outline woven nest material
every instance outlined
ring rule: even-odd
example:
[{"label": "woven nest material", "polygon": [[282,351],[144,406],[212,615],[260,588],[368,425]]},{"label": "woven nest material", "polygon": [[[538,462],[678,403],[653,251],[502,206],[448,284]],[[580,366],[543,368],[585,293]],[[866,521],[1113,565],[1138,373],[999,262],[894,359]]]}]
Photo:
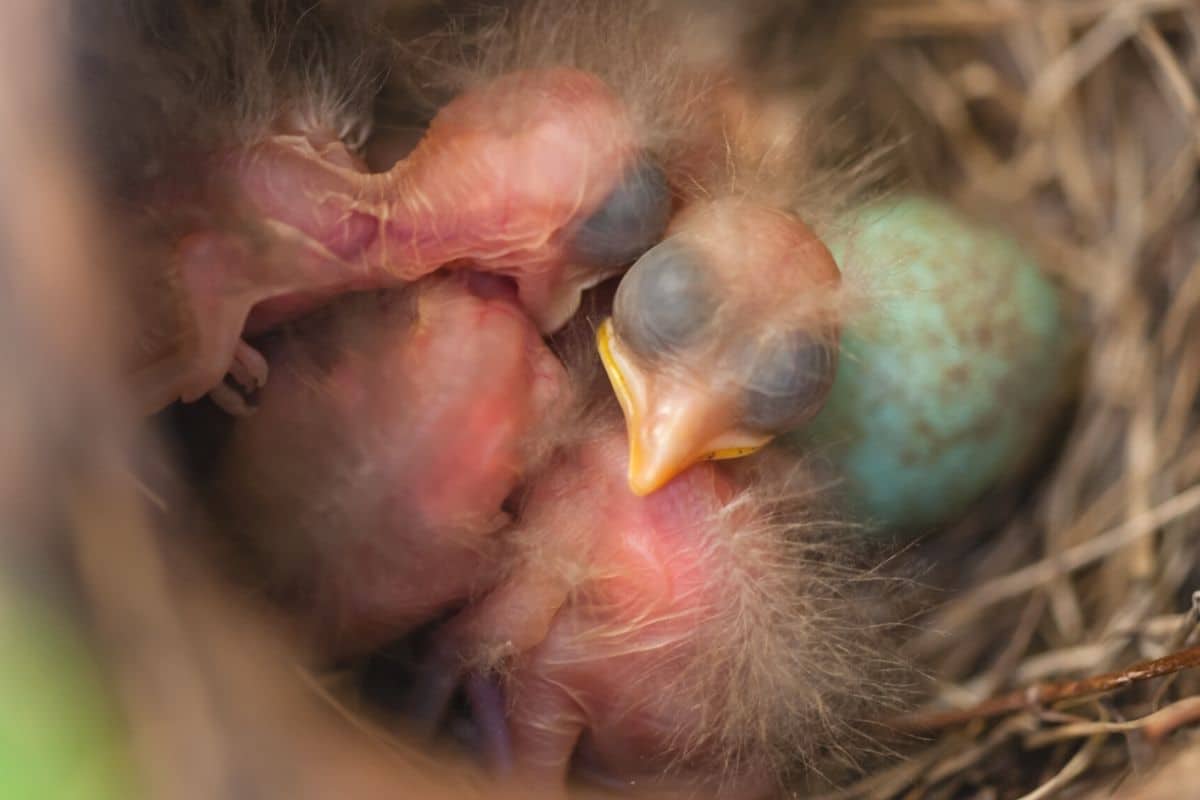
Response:
[{"label": "woven nest material", "polygon": [[[1078,299],[1089,348],[1072,413],[1049,458],[1017,501],[996,498],[928,544],[944,555],[928,581],[942,588],[937,608],[916,623],[908,654],[927,677],[923,703],[899,721],[893,757],[828,796],[849,799],[1117,797],[1172,800],[1200,797],[1200,588],[1196,533],[1200,509],[1200,15],[1196,0],[864,0],[849,20],[855,42],[853,102],[845,117],[868,140],[884,129],[904,132],[897,149],[910,180],[1000,217],[1029,236],[1054,276]],[[5,456],[0,505],[12,527],[45,536],[46,546],[4,541],[1,578],[35,594],[63,594],[106,657],[152,797],[377,797],[495,796],[495,785],[466,768],[452,772],[440,761],[392,739],[341,707],[324,685],[298,668],[271,628],[222,595],[203,568],[176,568],[152,532],[159,509],[187,509],[187,501],[156,486],[131,497],[121,453],[132,437],[112,409],[95,399],[107,384],[78,362],[105,364],[91,333],[104,325],[91,318],[99,291],[87,273],[55,266],[90,264],[94,233],[84,221],[33,243],[11,236],[25,220],[0,218],[0,244],[24,257],[16,292],[0,292],[0,351],[13,351],[0,407]],[[68,145],[0,127],[0,163],[65,163]],[[63,174],[61,181],[17,186],[41,219],[69,220],[82,190]],[[6,74],[48,75],[31,52],[0,47]],[[151,459],[144,472],[152,481],[170,470]],[[28,130],[65,129],[52,114]],[[839,0],[808,3],[818,12],[840,8]],[[22,96],[11,107],[46,110]],[[56,314],[24,313],[38,302]]]},{"label": "woven nest material", "polygon": [[[866,106],[876,125],[900,120],[911,131],[905,150],[915,172],[964,204],[998,208],[1040,246],[1046,266],[1083,302],[1090,345],[1075,413],[1053,463],[1012,517],[986,508],[949,538],[972,543],[952,565],[956,577],[947,600],[923,625],[910,650],[930,674],[931,703],[904,722],[922,738],[903,762],[872,775],[837,796],[871,798],[1198,797],[1200,778],[1186,768],[1200,753],[1200,674],[1188,669],[1200,663],[1200,607],[1196,530],[1200,505],[1200,433],[1196,399],[1200,381],[1200,214],[1197,175],[1200,143],[1200,7],[1190,0],[1042,0],[979,2],[919,1],[869,3],[863,23],[873,54]],[[1179,750],[1180,767],[1164,767]]]}]

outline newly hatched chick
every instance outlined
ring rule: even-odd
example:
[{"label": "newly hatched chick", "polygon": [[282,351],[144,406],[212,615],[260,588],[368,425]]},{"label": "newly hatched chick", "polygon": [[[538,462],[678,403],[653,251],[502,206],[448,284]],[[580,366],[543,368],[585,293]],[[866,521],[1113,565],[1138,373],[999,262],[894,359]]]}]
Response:
[{"label": "newly hatched chick", "polygon": [[741,198],[724,198],[687,207],[670,226],[668,238],[645,254],[626,275],[617,292],[612,322],[606,322],[599,333],[599,349],[627,420],[630,443],[629,484],[637,495],[656,491],[696,460],[739,457],[755,451],[777,434],[798,428],[821,408],[832,384],[837,361],[840,273],[830,253],[803,223],[784,211]]},{"label": "newly hatched chick", "polygon": [[798,428],[820,411],[834,379],[842,319],[854,295],[816,229],[823,228],[838,204],[854,196],[861,172],[843,163],[839,180],[819,152],[821,103],[807,95],[776,95],[754,89],[747,78],[729,70],[711,86],[707,113],[698,116],[684,132],[688,143],[676,164],[681,209],[670,225],[665,240],[634,263],[618,290],[611,322],[602,326],[597,345],[626,417],[630,440],[630,488],[639,495],[653,492],[697,460],[735,458],[753,453],[776,436]]},{"label": "newly hatched chick", "polygon": [[[216,389],[214,399],[232,411],[246,411],[242,394],[221,384],[226,372],[246,389],[257,389],[266,379],[267,363],[240,339],[290,319],[343,292],[404,284],[445,265],[464,266],[510,277],[524,306],[544,331],[559,327],[577,306],[579,292],[626,264],[660,237],[670,203],[659,168],[644,159],[635,125],[613,90],[591,74],[570,68],[515,70],[463,92],[437,114],[417,149],[385,174],[371,175],[355,151],[370,123],[369,106],[379,79],[390,67],[384,36],[362,12],[339,14],[281,0],[229,0],[218,5],[180,2],[166,11],[126,2],[81,12],[80,29],[102,31],[103,48],[133,45],[134,63],[94,56],[113,73],[105,77],[135,95],[128,104],[151,118],[149,144],[164,144],[158,119],[170,116],[179,97],[198,93],[202,125],[139,159],[144,169],[126,170],[120,190],[137,222],[130,235],[157,242],[159,263],[134,270],[127,280],[140,293],[136,393],[148,411]],[[93,135],[102,136],[105,123],[121,127],[124,109],[101,108]],[[123,130],[116,140],[137,138]]]},{"label": "newly hatched chick", "polygon": [[510,292],[462,272],[429,277],[400,293],[358,295],[341,301],[328,313],[266,343],[266,354],[277,364],[272,381],[261,391],[259,412],[236,425],[223,455],[214,497],[228,527],[261,550],[263,578],[303,610],[314,626],[319,652],[344,656],[379,646],[425,623],[489,584],[497,557],[495,535],[511,521],[506,504],[526,472],[537,434],[567,402],[566,375]]},{"label": "newly hatched chick", "polygon": [[512,544],[500,583],[441,627],[414,691],[425,714],[444,710],[456,681],[463,680],[480,725],[493,724],[483,735],[494,767],[540,787],[548,796],[573,778],[660,796],[754,798],[776,791],[786,773],[854,751],[868,743],[866,717],[888,703],[878,678],[892,666],[885,637],[861,638],[876,611],[849,546],[833,544],[837,526],[822,522],[814,486],[795,464],[774,463],[765,471],[731,471],[715,464],[695,464],[660,491],[644,498],[628,493],[626,447],[610,416],[535,476],[508,539]]},{"label": "newly hatched chick", "polygon": [[[867,610],[830,526],[818,523],[816,493],[792,457],[773,453],[754,465],[689,464],[708,447],[728,444],[716,429],[737,423],[759,436],[811,414],[831,373],[840,279],[800,214],[764,187],[790,184],[783,174],[753,182],[741,157],[727,160],[730,76],[712,54],[698,54],[681,19],[653,6],[536,4],[479,39],[479,53],[448,76],[455,97],[435,117],[421,145],[383,176],[366,174],[344,122],[363,110],[381,63],[371,46],[351,70],[324,49],[345,21],[311,19],[281,2],[234,4],[250,38],[246,51],[191,65],[215,73],[223,98],[254,89],[252,115],[224,113],[216,135],[187,137],[167,153],[194,153],[196,167],[129,175],[131,206],[169,259],[157,262],[161,315],[168,318],[163,360],[143,373],[148,407],[212,389],[233,356],[243,383],[262,383],[262,364],[238,338],[264,332],[344,291],[404,284],[402,293],[340,300],[331,315],[295,326],[294,336],[261,340],[276,377],[261,390],[259,414],[236,423],[216,480],[219,509],[263,551],[267,581],[299,603],[329,656],[352,655],[441,620],[414,692],[425,697],[427,719],[437,719],[460,682],[473,688],[478,726],[491,730],[493,761],[557,791],[572,773],[622,783],[637,779],[681,790],[759,794],[793,764],[838,744],[872,699],[879,641],[862,642]],[[705,436],[649,481],[667,484],[648,498],[630,494],[616,407],[596,416],[571,412],[609,399],[602,389],[555,362],[539,335],[570,312],[579,289],[631,261],[662,237],[668,200],[678,212],[667,243],[628,277],[618,307],[611,352],[696,386],[718,412],[693,415]],[[672,248],[689,254],[684,326],[695,324],[698,304],[715,299],[709,327],[657,345],[653,283]],[[226,39],[204,3],[184,3],[165,42],[196,48],[195,29]],[[776,285],[778,303],[741,303],[734,291],[739,272],[763,276],[751,298]],[[665,381],[647,380],[645,398],[670,397]],[[199,343],[179,350],[177,332],[191,325]],[[304,81],[320,86],[346,86],[304,99]],[[178,92],[186,69],[162,77]],[[223,391],[218,399],[237,409],[240,398]]]},{"label": "newly hatched chick", "polygon": [[[218,8],[182,3],[165,12],[129,3],[84,12],[81,28],[101,30],[107,47],[136,44],[132,64],[109,58],[110,80],[136,90],[128,105],[157,121],[172,116],[185,90],[199,96],[195,127],[155,129],[143,170],[126,170],[121,191],[139,222],[131,235],[159,245],[125,277],[139,296],[135,393],[148,411],[209,392],[232,413],[248,411],[245,396],[266,381],[268,363],[243,340],[347,291],[402,284],[443,266],[465,266],[513,278],[522,303],[543,330],[555,330],[575,311],[580,291],[628,264],[660,237],[669,214],[668,181],[680,203],[719,206],[685,216],[673,229],[673,240],[638,266],[623,299],[642,293],[646,303],[618,302],[615,327],[605,332],[601,348],[627,413],[632,447],[630,485],[639,494],[654,490],[695,459],[747,453],[814,413],[829,382],[837,323],[807,309],[833,307],[837,268],[803,221],[762,213],[780,207],[742,175],[752,169],[777,188],[811,181],[807,164],[762,115],[685,36],[655,37],[663,25],[681,22],[662,10],[607,9],[599,15],[531,3],[513,27],[518,33],[491,41],[464,91],[437,114],[417,149],[385,173],[371,176],[356,151],[369,124],[372,92],[391,65],[386,41],[365,12],[336,15],[278,0],[228,0]],[[662,301],[661,290],[674,291],[683,273],[657,266],[695,252],[690,291],[705,293],[709,306]],[[678,245],[717,218],[726,220],[719,247]],[[697,314],[717,311],[703,340],[673,341]],[[651,60],[604,51],[616,43],[655,52]],[[96,116],[102,123],[126,119],[120,102]],[[148,144],[124,129],[115,140]],[[636,280],[648,272],[664,272],[662,279]],[[579,28],[564,36],[564,18]],[[226,372],[242,390],[223,384]],[[600,46],[580,47],[586,35]]]},{"label": "newly hatched chick", "polygon": [[774,452],[753,463],[695,465],[648,498],[630,494],[619,412],[593,366],[571,360],[566,370],[550,354],[511,296],[490,296],[461,273],[427,278],[403,292],[343,299],[329,312],[264,347],[277,367],[256,415],[237,420],[216,477],[216,508],[265,555],[266,578],[305,615],[324,657],[353,655],[422,627],[427,645],[406,696],[415,725],[437,730],[458,690],[469,697],[477,742],[493,769],[552,796],[577,779],[613,786],[630,785],[688,796],[759,797],[773,789],[786,773],[838,746],[852,750],[867,737],[850,729],[887,696],[879,678],[890,665],[883,628],[870,631],[880,589],[836,525],[823,519],[818,488],[793,458]]},{"label": "newly hatched chick", "polygon": [[642,147],[662,169],[676,210],[665,241],[639,258],[621,284],[612,324],[601,327],[599,349],[626,415],[631,443],[630,486],[639,495],[656,490],[693,462],[705,458],[725,458],[752,453],[775,435],[795,429],[819,410],[833,378],[841,313],[847,295],[834,260],[813,229],[836,213],[835,197],[852,197],[855,169],[830,170],[819,151],[819,102],[754,90],[752,78],[735,65],[741,21],[736,12],[687,14],[670,3],[528,3],[470,43],[471,60],[436,53],[428,59],[453,80],[483,86],[496,74],[568,67],[602,78],[620,97],[634,123]]},{"label": "newly hatched chick", "polygon": [[226,312],[225,295],[235,296],[244,289],[225,280],[249,263],[265,274],[293,259],[292,247],[280,245],[261,220],[245,212],[241,190],[231,181],[222,159],[280,129],[309,130],[325,144],[360,141],[370,129],[370,104],[390,60],[382,39],[370,36],[364,9],[340,9],[343,13],[288,0],[155,3],[144,0],[79,1],[69,4],[68,31],[78,76],[77,107],[81,140],[87,143],[91,166],[111,220],[109,233],[124,255],[108,277],[128,301],[124,310],[126,362],[137,377],[133,395],[146,412],[158,409],[194,382],[188,397],[219,387],[218,399],[234,410],[244,407],[239,394],[218,386],[226,368],[247,389],[266,378],[266,365],[251,349],[238,346],[242,320],[229,332],[209,315]]}]

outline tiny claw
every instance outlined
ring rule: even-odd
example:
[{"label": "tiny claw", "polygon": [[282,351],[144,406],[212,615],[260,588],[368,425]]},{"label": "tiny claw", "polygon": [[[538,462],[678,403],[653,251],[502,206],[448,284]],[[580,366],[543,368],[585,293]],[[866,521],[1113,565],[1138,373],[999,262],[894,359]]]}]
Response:
[{"label": "tiny claw", "polygon": [[263,388],[269,375],[269,367],[267,361],[259,352],[244,341],[240,340],[234,353],[233,360],[230,366],[230,374],[236,383],[248,393],[253,393]]},{"label": "tiny claw", "polygon": [[248,401],[243,393],[227,383],[223,383],[210,391],[208,397],[220,408],[232,416],[239,417],[246,417],[254,413],[255,409]]},{"label": "tiny claw", "polygon": [[228,373],[223,382],[211,390],[208,395],[217,406],[233,416],[250,416],[255,410],[251,397],[265,385],[269,371],[268,364],[263,356],[243,340],[239,340],[229,367]]}]

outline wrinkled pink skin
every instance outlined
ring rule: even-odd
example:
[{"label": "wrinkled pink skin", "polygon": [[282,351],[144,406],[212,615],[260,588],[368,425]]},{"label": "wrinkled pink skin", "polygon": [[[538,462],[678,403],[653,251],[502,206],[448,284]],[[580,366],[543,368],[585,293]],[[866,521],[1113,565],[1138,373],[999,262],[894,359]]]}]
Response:
[{"label": "wrinkled pink skin", "polygon": [[425,621],[488,583],[495,559],[493,536],[510,521],[502,507],[524,469],[522,444],[534,428],[565,404],[564,372],[513,298],[494,291],[484,278],[460,272],[430,277],[398,295],[359,298],[323,330],[287,340],[272,355],[281,365],[261,394],[261,412],[238,423],[223,474],[226,503],[237,510],[238,525],[267,551],[267,562],[313,614],[323,650],[349,654],[377,646]]},{"label": "wrinkled pink skin", "polygon": [[[536,481],[511,535],[521,541],[525,555],[503,583],[444,625],[424,683],[413,691],[435,713],[437,699],[446,703],[452,678],[471,665],[502,659],[507,697],[508,752],[494,758],[521,780],[539,785],[547,797],[564,788],[573,771],[603,785],[657,790],[656,796],[756,798],[767,794],[773,785],[767,772],[749,768],[744,774],[719,775],[701,752],[694,762],[675,765],[673,746],[703,724],[696,708],[712,701],[682,681],[687,664],[709,657],[702,643],[716,603],[729,601],[719,590],[726,566],[698,544],[703,534],[733,536],[738,517],[713,518],[735,491],[728,478],[711,462],[695,466],[649,497],[634,497],[626,485],[626,442],[618,432],[586,441]],[[664,778],[663,772],[674,765],[681,770]]]},{"label": "wrinkled pink skin", "polygon": [[[489,714],[504,734],[483,745],[495,767],[540,786],[537,797],[563,792],[573,773],[618,785],[631,780],[669,796],[759,797],[771,787],[768,776],[754,769],[721,775],[701,751],[677,765],[673,746],[703,723],[698,710],[711,700],[680,681],[681,665],[703,662],[705,626],[721,601],[722,564],[694,543],[704,535],[732,535],[738,519],[713,517],[737,491],[718,464],[698,464],[649,497],[637,498],[626,488],[626,444],[618,425],[559,454],[551,465],[531,463],[531,449],[570,402],[563,370],[538,333],[561,324],[578,289],[600,277],[573,268],[566,248],[572,228],[605,199],[636,153],[631,128],[607,88],[580,72],[557,70],[508,76],[459,98],[440,113],[415,151],[384,175],[370,175],[338,144],[295,135],[274,137],[226,163],[254,213],[265,218],[286,258],[264,258],[248,241],[201,233],[179,243],[179,272],[203,336],[184,364],[153,375],[152,405],[197,397],[217,385],[230,368],[259,379],[240,336],[265,331],[351,290],[412,285],[385,298],[353,299],[348,309],[267,351],[274,375],[261,391],[258,415],[238,421],[222,474],[226,507],[263,549],[276,578],[306,610],[326,654],[360,654],[455,611],[438,629],[411,703],[418,722],[437,725],[458,685],[465,684],[479,723],[489,716],[487,690],[502,675],[503,702]],[[524,489],[518,519],[510,517],[508,498]]]},{"label": "wrinkled pink skin", "polygon": [[315,132],[279,134],[220,161],[215,167],[240,190],[248,217],[260,222],[269,240],[265,254],[260,240],[229,233],[194,233],[178,243],[175,266],[181,291],[196,326],[195,340],[183,351],[148,366],[135,375],[136,390],[147,410],[156,410],[177,399],[192,401],[219,386],[233,364],[249,374],[252,389],[265,382],[265,365],[239,351],[241,338],[295,317],[347,291],[400,286],[448,265],[512,277],[521,303],[544,331],[559,327],[574,310],[579,291],[605,276],[572,264],[567,248],[572,230],[604,201],[636,154],[635,134],[616,96],[598,78],[573,69],[514,72],[461,95],[438,113],[416,150],[385,173],[372,174],[338,142]]},{"label": "wrinkled pink skin", "polygon": [[[708,701],[679,683],[681,664],[706,656],[700,633],[718,601],[723,565],[696,543],[706,536],[732,535],[739,518],[712,519],[736,491],[718,464],[700,463],[648,498],[632,496],[626,485],[626,445],[615,413],[608,432],[584,440],[531,472],[526,450],[571,402],[562,368],[503,285],[475,273],[455,272],[429,276],[400,293],[344,300],[330,322],[312,324],[267,353],[279,365],[262,395],[258,414],[238,420],[223,471],[224,497],[245,534],[255,538],[310,617],[324,652],[345,655],[367,651],[458,608],[438,630],[411,697],[416,723],[436,727],[459,683],[478,689],[491,666],[503,669],[503,702],[490,710],[503,731],[481,745],[498,771],[539,786],[540,797],[564,791],[574,772],[604,784],[637,779],[639,788],[654,785],[668,796],[689,796],[697,788],[741,799],[759,797],[769,785],[763,774],[714,775],[699,753],[674,779],[657,777],[672,761],[671,742],[701,723],[694,708]],[[505,501],[518,486],[525,489],[517,520],[505,513]]]}]

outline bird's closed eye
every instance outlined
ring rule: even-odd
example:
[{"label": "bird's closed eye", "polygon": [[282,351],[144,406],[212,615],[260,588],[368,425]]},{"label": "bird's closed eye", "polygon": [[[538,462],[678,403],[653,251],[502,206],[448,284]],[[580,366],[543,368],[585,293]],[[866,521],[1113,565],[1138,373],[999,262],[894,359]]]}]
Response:
[{"label": "bird's closed eye", "polygon": [[650,250],[634,265],[622,281],[615,297],[613,321],[617,334],[637,355],[652,362],[671,352],[675,352],[697,342],[712,322],[717,305],[711,278],[700,254],[676,239],[668,239]]},{"label": "bird's closed eye", "polygon": [[836,346],[825,338],[805,331],[796,331],[767,342],[754,356],[742,398],[741,421],[747,428],[767,434],[777,434],[796,428],[819,410],[831,388],[836,368]]},{"label": "bird's closed eye", "polygon": [[588,217],[575,232],[571,247],[573,255],[588,266],[609,268],[623,266],[631,263],[662,238],[668,222],[671,209],[670,192],[664,172],[655,162],[647,158],[640,158],[626,170],[621,180],[599,208]]}]

